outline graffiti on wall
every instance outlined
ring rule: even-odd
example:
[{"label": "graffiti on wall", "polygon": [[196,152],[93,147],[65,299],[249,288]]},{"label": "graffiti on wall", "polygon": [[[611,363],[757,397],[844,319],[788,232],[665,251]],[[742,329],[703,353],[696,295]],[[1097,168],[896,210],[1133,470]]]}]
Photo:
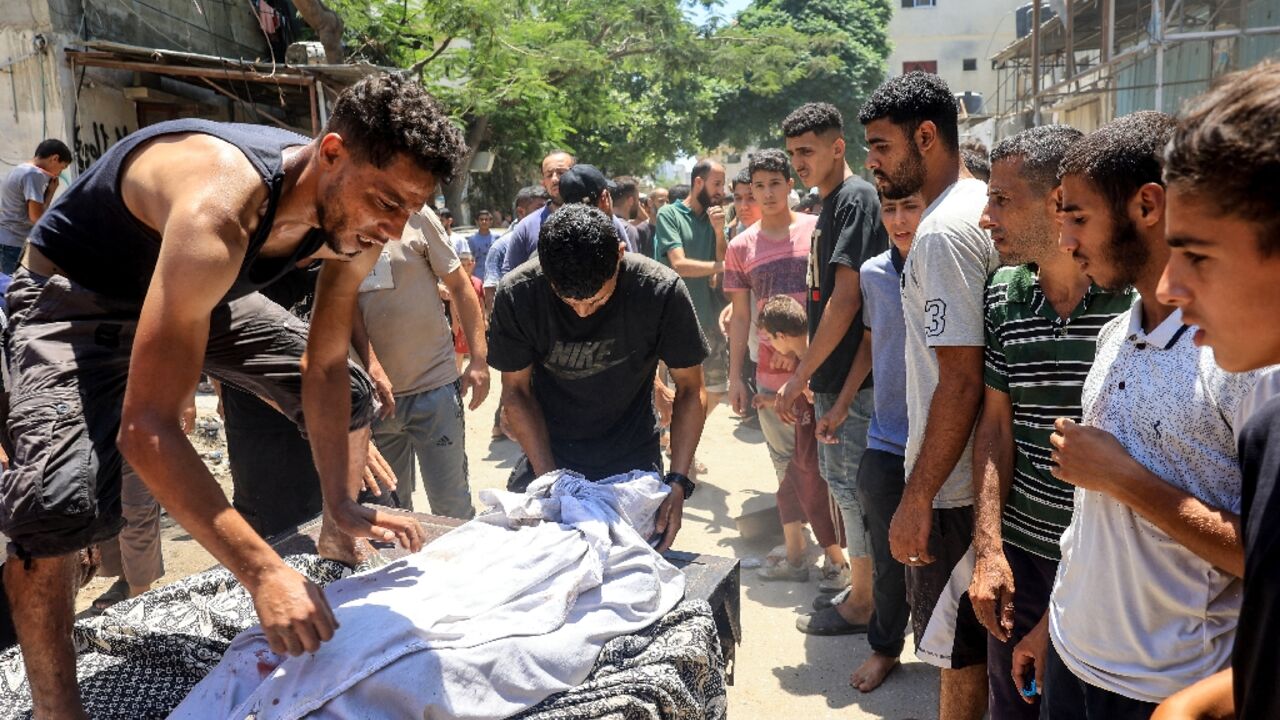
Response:
[{"label": "graffiti on wall", "polygon": [[110,129],[102,122],[91,122],[88,129],[77,123],[74,129],[74,144],[73,149],[78,171],[83,172],[90,165],[97,160],[112,146],[133,131],[126,125],[117,125]]}]

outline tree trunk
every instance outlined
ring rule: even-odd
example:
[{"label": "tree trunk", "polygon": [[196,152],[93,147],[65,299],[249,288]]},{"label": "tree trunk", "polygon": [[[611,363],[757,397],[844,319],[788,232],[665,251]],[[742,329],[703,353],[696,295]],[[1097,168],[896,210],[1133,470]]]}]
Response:
[{"label": "tree trunk", "polygon": [[303,19],[317,34],[326,54],[326,62],[330,64],[343,64],[345,60],[342,38],[345,25],[340,16],[326,5],[323,0],[294,0],[294,5]]},{"label": "tree trunk", "polygon": [[469,169],[480,144],[486,135],[489,122],[487,115],[471,119],[467,132],[467,151],[452,182],[446,185],[445,192],[446,206],[455,213],[458,224],[470,224],[471,220],[468,213],[466,217],[462,217],[462,204],[469,182]]}]

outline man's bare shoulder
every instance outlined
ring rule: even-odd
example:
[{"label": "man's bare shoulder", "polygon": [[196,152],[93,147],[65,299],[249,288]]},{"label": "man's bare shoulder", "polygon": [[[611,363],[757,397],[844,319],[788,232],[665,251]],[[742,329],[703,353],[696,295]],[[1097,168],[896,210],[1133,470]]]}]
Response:
[{"label": "man's bare shoulder", "polygon": [[244,222],[256,217],[261,205],[268,197],[268,189],[260,174],[240,149],[225,140],[203,133],[185,133],[158,137],[139,146],[125,162],[120,179],[122,196],[129,210],[142,222],[160,233],[170,212],[178,208],[200,207],[209,212],[228,215],[226,219]]}]

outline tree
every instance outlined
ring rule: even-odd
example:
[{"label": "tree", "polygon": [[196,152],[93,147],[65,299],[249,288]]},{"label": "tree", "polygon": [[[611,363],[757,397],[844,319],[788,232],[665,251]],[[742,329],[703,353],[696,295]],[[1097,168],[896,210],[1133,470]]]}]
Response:
[{"label": "tree", "polygon": [[[683,11],[689,0],[327,0],[345,22],[345,43],[351,59],[405,68],[421,77],[464,129],[470,149],[493,151],[504,170],[486,177],[464,174],[446,189],[447,203],[457,208],[470,181],[489,204],[504,204],[519,186],[531,181],[543,153],[561,147],[613,174],[644,174],[662,161],[758,133],[752,130],[776,125],[781,117],[762,117],[741,92],[746,83],[758,97],[799,92],[815,78],[847,78],[847,49],[824,33],[809,34],[789,24],[788,15],[772,8],[754,24],[696,26]],[[845,5],[872,6],[874,0],[849,0]],[[691,0],[708,8],[719,4],[719,0]]]},{"label": "tree", "polygon": [[[715,112],[703,127],[701,139],[708,147],[723,143],[739,148],[779,141],[781,120],[792,110],[807,101],[829,101],[841,111],[848,123],[856,122],[857,113],[866,98],[883,79],[883,66],[889,50],[886,29],[893,12],[889,0],[757,0],[739,16],[737,30],[758,35],[790,29],[814,40],[814,61],[808,63],[803,72],[784,76],[779,84],[776,77],[761,78],[752,66],[742,65],[746,71],[732,82],[719,86]],[[861,144],[849,143],[855,149]]]}]

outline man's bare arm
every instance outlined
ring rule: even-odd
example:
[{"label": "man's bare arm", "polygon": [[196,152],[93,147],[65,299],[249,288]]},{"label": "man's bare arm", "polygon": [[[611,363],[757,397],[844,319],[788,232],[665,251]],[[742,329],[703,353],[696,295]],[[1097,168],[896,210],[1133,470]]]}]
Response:
[{"label": "man's bare arm", "polygon": [[26,202],[28,217],[31,223],[33,224],[39,221],[43,214],[47,204],[37,201],[27,200]]},{"label": "man's bare arm", "polygon": [[924,500],[931,502],[957,464],[969,440],[982,401],[985,386],[982,378],[984,349],[980,347],[942,347],[934,347],[938,363],[939,381],[930,401],[930,410],[921,447],[925,448],[921,453],[908,480],[906,493],[919,496]]},{"label": "man's bare arm", "polygon": [[872,370],[873,339],[870,330],[864,330],[864,334],[837,399],[828,412],[816,421],[815,434],[818,440],[826,444],[834,444],[838,442],[835,432],[846,419],[858,391]]},{"label": "man's bare arm", "polygon": [[753,402],[742,379],[743,366],[748,353],[749,334],[751,330],[750,292],[745,290],[733,290],[726,293],[731,301],[732,311],[729,324],[730,369],[729,374],[729,401],[735,413],[745,415]]},{"label": "man's bare arm", "polygon": [[921,451],[911,471],[901,500],[890,526],[891,553],[899,562],[912,565],[930,564],[933,560],[928,550],[928,541],[932,520],[932,502],[959,460],[969,440],[983,396],[984,386],[982,377],[984,348],[980,346],[934,347],[938,363],[939,381],[930,401],[930,410],[921,442]]},{"label": "man's bare arm", "polygon": [[688,475],[705,422],[707,400],[701,366],[695,366],[688,368],[668,368],[676,387],[671,428],[671,471]]},{"label": "man's bare arm", "polygon": [[487,396],[490,388],[490,376],[487,361],[487,345],[484,312],[466,271],[459,267],[442,279],[454,298],[453,306],[458,316],[469,346],[470,360],[462,375],[462,393],[464,397],[469,389],[473,392],[469,407],[472,411],[477,409]]},{"label": "man's bare arm", "polygon": [[348,360],[359,285],[377,261],[378,250],[370,247],[350,261],[325,261],[318,280],[306,351],[302,360],[302,395],[304,416],[327,514],[342,532],[353,537],[368,537],[397,542],[414,553],[421,547],[423,535],[420,525],[411,518],[361,506],[355,501],[368,463],[369,431],[352,432],[351,382]]},{"label": "man's bare arm", "polygon": [[210,313],[234,282],[266,191],[255,170],[241,154],[232,155],[216,148],[191,162],[209,172],[196,174],[160,163],[124,178],[121,192],[135,214],[164,238],[136,331],[118,439],[120,450],[167,511],[250,590],[271,649],[294,654],[314,650],[332,635],[337,625],[319,589],[288,567],[232,507],[176,422],[201,372],[210,324]]},{"label": "man's bare arm", "polygon": [[724,271],[724,263],[720,261],[707,261],[691,259],[687,257],[682,247],[676,247],[667,251],[667,257],[670,264],[677,274],[685,278],[697,278],[708,277]]},{"label": "man's bare arm", "polygon": [[1233,689],[1233,669],[1229,667],[1178,692],[1164,701],[1151,716],[1151,720],[1230,720],[1236,717]]},{"label": "man's bare arm", "polygon": [[775,410],[784,421],[790,422],[794,421],[793,407],[796,400],[805,389],[816,370],[822,365],[838,345],[861,308],[860,278],[857,269],[839,265],[836,273],[835,286],[804,357],[797,366],[792,376],[779,390],[775,398]]},{"label": "man's bare arm", "polygon": [[[706,396],[701,366],[695,366],[690,368],[669,369],[676,386],[676,395],[673,407],[670,447],[671,451],[671,471],[687,476],[702,432],[706,414]],[[682,525],[684,496],[682,487],[674,486],[659,508],[656,517],[655,530],[662,538],[657,547],[657,551],[663,553],[671,547]]]},{"label": "man's bare arm", "polygon": [[556,470],[556,462],[552,453],[545,418],[532,390],[532,366],[522,370],[502,373],[502,401],[512,432],[528,459],[535,477]]},{"label": "man's bare arm", "polygon": [[1049,439],[1052,446],[1053,476],[1077,486],[1103,493],[1128,506],[1167,533],[1176,541],[1209,563],[1237,577],[1244,577],[1244,551],[1240,516],[1225,509],[1215,507],[1165,481],[1133,458],[1119,441],[1107,431],[1059,418]]},{"label": "man's bare arm", "polygon": [[1002,538],[1001,527],[1003,507],[1011,486],[1014,460],[1013,420],[1012,405],[1008,394],[986,386],[983,404],[975,427],[973,461],[973,478],[975,489],[975,519],[974,544],[976,553],[1002,552]]},{"label": "man's bare arm", "polygon": [[807,352],[796,369],[795,376],[801,384],[808,381],[841,342],[861,308],[860,276],[857,269],[841,265],[837,267],[833,292],[824,310]]},{"label": "man's bare arm", "polygon": [[1003,507],[1012,481],[1014,459],[1013,414],[1011,400],[1007,393],[987,387],[975,430],[972,469],[975,498],[974,546],[976,557],[975,569],[970,588],[970,596],[978,621],[998,640],[1007,642],[1013,629],[1014,578],[1003,549],[1001,528]]}]

